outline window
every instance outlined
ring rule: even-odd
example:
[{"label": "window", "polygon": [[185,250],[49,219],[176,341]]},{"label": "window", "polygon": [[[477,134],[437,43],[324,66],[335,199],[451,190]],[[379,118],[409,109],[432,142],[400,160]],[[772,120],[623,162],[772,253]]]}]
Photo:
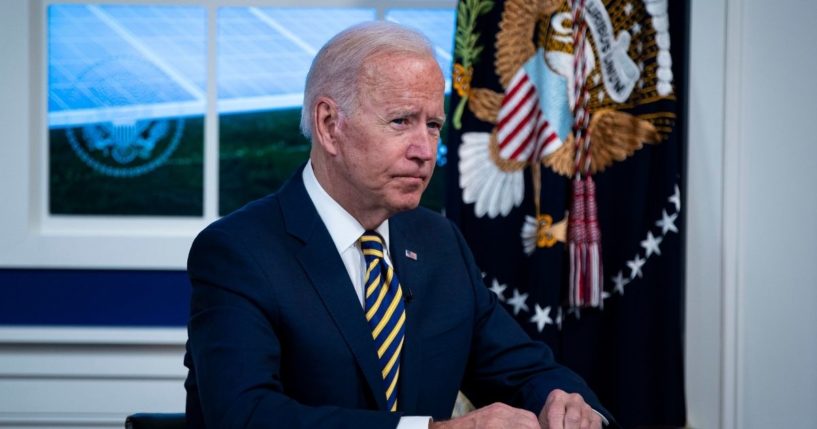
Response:
[{"label": "window", "polygon": [[[0,231],[23,245],[21,251],[0,254],[0,266],[38,265],[43,266],[183,268],[191,238],[206,224],[252,200],[275,190],[308,155],[309,144],[297,131],[305,75],[314,54],[332,35],[354,23],[374,19],[387,19],[420,29],[431,39],[449,87],[455,17],[455,0],[423,0],[416,3],[366,0],[352,4],[312,1],[305,7],[292,1],[243,4],[239,1],[207,1],[177,4],[160,1],[112,0],[105,3],[54,2],[45,0],[32,3],[31,68],[42,71],[32,74],[32,110],[41,112],[32,119],[31,132],[35,142],[30,191],[17,194],[27,216]],[[446,146],[440,145],[437,172],[422,204],[441,210]],[[92,255],[68,249],[109,248]],[[39,75],[45,83],[41,86],[34,84]]]},{"label": "window", "polygon": [[203,215],[203,133],[206,96],[206,10],[199,7],[55,4],[48,7],[48,38],[49,210],[51,214],[88,215]]}]

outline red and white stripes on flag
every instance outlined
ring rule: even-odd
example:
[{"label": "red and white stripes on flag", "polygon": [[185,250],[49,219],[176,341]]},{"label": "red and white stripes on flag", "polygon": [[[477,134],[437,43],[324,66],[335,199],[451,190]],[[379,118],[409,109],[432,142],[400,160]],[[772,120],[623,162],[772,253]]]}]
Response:
[{"label": "red and white stripes on flag", "polygon": [[520,161],[536,161],[558,149],[562,144],[556,131],[542,113],[536,89],[524,68],[520,68],[516,73],[507,88],[498,114],[497,131],[497,139],[500,157],[507,160]]}]

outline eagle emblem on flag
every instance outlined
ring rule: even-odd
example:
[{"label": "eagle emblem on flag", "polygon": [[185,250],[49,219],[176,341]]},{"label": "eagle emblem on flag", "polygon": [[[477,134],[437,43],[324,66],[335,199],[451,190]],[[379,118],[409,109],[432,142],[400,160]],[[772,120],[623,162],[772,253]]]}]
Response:
[{"label": "eagle emblem on flag", "polygon": [[[459,148],[459,182],[464,203],[473,204],[475,216],[493,218],[507,215],[523,201],[526,187],[524,170],[530,167],[535,213],[527,217],[520,233],[525,253],[529,255],[538,247],[548,247],[567,240],[566,213],[540,213],[540,197],[548,196],[539,179],[543,168],[569,178],[576,174],[577,149],[575,124],[577,103],[584,103],[589,117],[586,133],[591,143],[586,153],[588,174],[594,174],[631,156],[645,145],[659,143],[672,129],[675,115],[646,110],[639,114],[639,107],[663,99],[674,99],[669,44],[666,0],[623,1],[586,0],[582,3],[587,36],[581,39],[582,49],[576,49],[574,17],[570,2],[563,0],[528,1],[512,0],[504,2],[495,43],[494,71],[504,91],[471,86],[474,62],[480,50],[476,28],[469,26],[479,14],[487,12],[494,5],[489,1],[467,0],[460,3],[455,52],[454,88],[461,98],[453,117],[454,128],[459,129],[462,112],[466,106],[476,118],[493,126],[491,132],[462,132]],[[586,96],[574,89],[577,78],[585,82]],[[652,28],[641,25],[645,13],[651,17]],[[579,59],[585,64],[580,71],[576,67]],[[578,59],[573,52],[583,52]]]},{"label": "eagle emblem on flag", "polygon": [[448,133],[450,167],[447,172],[446,215],[462,232],[481,271],[485,287],[531,337],[547,343],[560,361],[577,371],[601,396],[623,427],[660,426],[683,427],[686,421],[683,376],[683,346],[685,149],[684,102],[688,81],[685,68],[689,3],[664,0],[459,0],[458,5]]}]

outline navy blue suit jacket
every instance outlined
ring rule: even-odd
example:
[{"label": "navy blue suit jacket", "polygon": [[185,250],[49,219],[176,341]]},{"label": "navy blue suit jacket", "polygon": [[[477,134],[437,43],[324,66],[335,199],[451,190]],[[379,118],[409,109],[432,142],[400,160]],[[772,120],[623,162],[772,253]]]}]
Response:
[{"label": "navy blue suit jacket", "polygon": [[[340,428],[395,428],[401,415],[428,415],[441,420],[450,416],[459,388],[479,407],[498,400],[538,413],[553,388],[580,393],[591,406],[608,416],[594,395],[578,376],[554,362],[550,349],[543,344],[531,341],[483,284],[480,273],[461,234],[449,220],[422,208],[396,215],[390,219],[390,254],[398,277],[406,295],[406,334],[401,360],[398,400],[400,414],[386,412],[384,391],[371,333],[348,275],[329,234],[305,190],[299,170],[279,192],[256,201],[208,226],[196,239],[190,251],[188,270],[193,287],[187,356],[187,417],[191,427]],[[416,260],[405,256],[407,249],[416,253]]]}]

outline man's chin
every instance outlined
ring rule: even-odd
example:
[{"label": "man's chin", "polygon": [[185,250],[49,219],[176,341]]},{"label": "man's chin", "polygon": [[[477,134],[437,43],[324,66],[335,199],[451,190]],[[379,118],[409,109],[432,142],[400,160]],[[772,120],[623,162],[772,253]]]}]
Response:
[{"label": "man's chin", "polygon": [[418,207],[420,202],[421,192],[415,195],[411,194],[407,195],[403,195],[398,199],[394,201],[391,205],[395,212],[400,212],[405,211],[412,210]]}]

